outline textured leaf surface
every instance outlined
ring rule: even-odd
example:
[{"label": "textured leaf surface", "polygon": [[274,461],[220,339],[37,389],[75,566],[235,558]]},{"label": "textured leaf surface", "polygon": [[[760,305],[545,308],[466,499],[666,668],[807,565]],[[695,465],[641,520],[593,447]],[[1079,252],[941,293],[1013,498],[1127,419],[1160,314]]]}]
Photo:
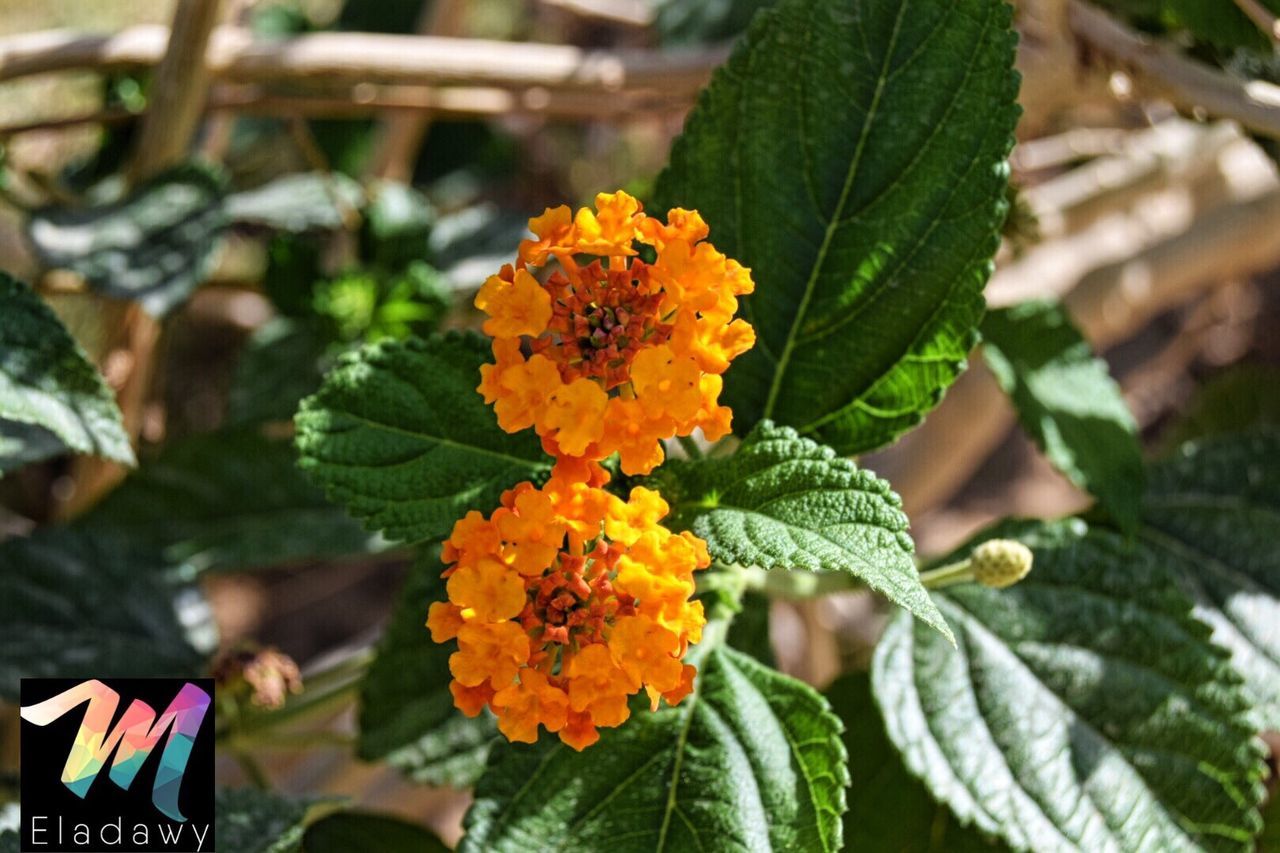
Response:
[{"label": "textured leaf surface", "polygon": [[394,540],[429,541],[443,538],[467,510],[496,507],[503,489],[546,472],[550,466],[531,430],[511,435],[500,430],[491,410],[476,391],[480,366],[487,360],[487,348],[477,336],[449,335],[424,341],[384,342],[367,346],[343,358],[317,394],[305,400],[295,420],[303,467],[354,515]]},{"label": "textured leaf surface", "polygon": [[439,838],[421,826],[392,817],[370,813],[352,812],[340,812],[321,819],[308,828],[303,839],[303,850],[307,853],[353,853],[364,850],[375,850],[379,853],[446,853],[449,849]]},{"label": "textured leaf surface", "polygon": [[822,698],[809,687],[769,669],[744,654],[722,647],[704,648],[715,641],[705,635],[695,692],[676,707],[652,712],[637,702],[630,720],[617,729],[604,731],[600,742],[581,754],[545,736],[534,746],[504,745],[498,748],[476,791],[476,800],[466,820],[462,851],[508,851],[575,849],[624,851],[699,850],[789,850],[826,851],[840,849],[847,774],[839,724]]},{"label": "textured leaf surface", "polygon": [[82,350],[56,316],[28,286],[0,272],[0,475],[21,465],[71,451],[94,454],[130,465],[135,461],[114,395]]},{"label": "textured leaf surface", "polygon": [[214,251],[225,226],[221,180],[209,170],[185,165],[159,176],[122,200],[88,208],[49,208],[35,212],[28,224],[28,236],[37,255],[47,266],[68,269],[83,275],[92,286],[113,297],[137,300],[150,314],[163,315],[184,301],[208,275]]},{"label": "textured leaf surface", "polygon": [[995,376],[1013,402],[1022,425],[1056,468],[1080,487],[1095,495],[1114,519],[1126,529],[1132,529],[1138,520],[1144,472],[1136,425],[1105,362],[1093,355],[1092,350],[1060,305],[1046,302],[1030,302],[990,312],[983,321],[984,355]]},{"label": "textured leaf surface", "polygon": [[856,851],[893,851],[897,853],[965,853],[1006,849],[971,828],[964,827],[931,797],[924,785],[907,771],[900,756],[886,735],[884,722],[872,696],[868,673],[859,672],[845,675],[835,681],[825,693],[834,711],[844,723],[844,743],[848,752],[851,781],[848,797],[849,807],[843,820],[845,849]]},{"label": "textured leaf surface", "polygon": [[197,571],[260,568],[284,562],[343,556],[378,550],[386,543],[367,532],[340,507],[328,502],[297,466],[296,448],[287,440],[272,440],[250,430],[231,430],[188,438],[169,447],[142,467],[77,524],[121,533],[164,552],[173,562],[186,562]]},{"label": "textured leaf surface", "polygon": [[781,570],[839,571],[850,573],[950,637],[946,624],[922,585],[914,561],[914,548],[899,498],[883,480],[816,442],[799,437],[794,430],[763,422],[742,443],[732,457],[668,463],[654,480],[674,510],[669,524],[675,529],[690,529],[704,539],[718,562]]},{"label": "textured leaf surface", "polygon": [[424,624],[431,602],[445,599],[444,582],[439,576],[443,568],[437,549],[426,549],[415,563],[361,689],[359,754],[364,760],[389,762],[417,781],[432,785],[469,786],[479,777],[498,729],[489,713],[469,719],[456,710],[448,687],[451,677],[447,663],[455,644],[435,644]]},{"label": "textured leaf surface", "polygon": [[230,194],[224,202],[227,218],[233,222],[257,225],[296,233],[314,230],[335,230],[343,227],[363,202],[363,192],[358,183],[341,173],[317,173],[287,174],[257,188]]},{"label": "textured leaf surface", "polygon": [[670,166],[659,178],[654,209],[697,208],[711,226],[711,241],[752,270],[758,290],[743,302],[743,314],[758,331],[757,345],[735,362],[726,379],[726,396],[741,430],[766,417],[815,436],[845,455],[880,447],[918,422],[962,369],[984,307],[981,292],[989,273],[1004,212],[1008,154],[1018,113],[1009,8],[1003,0],[906,0],[897,4],[864,0],[785,0],[757,16],[740,48],[712,80],[672,151]]},{"label": "textured leaf surface", "polygon": [[299,850],[311,804],[302,800],[294,800],[253,788],[219,788],[215,796],[215,833],[218,849],[240,853],[292,853]]},{"label": "textured leaf surface", "polygon": [[1070,520],[1056,523],[1009,525],[987,535],[1022,538],[1035,552],[1035,569],[1026,580],[1003,592],[968,584],[935,597],[958,637],[955,649],[902,615],[893,621],[877,649],[872,669],[875,693],[891,737],[911,771],[965,823],[999,835],[1019,850],[1245,850],[1257,829],[1262,765],[1257,744],[1242,717],[1248,702],[1223,652],[1208,641],[1208,628],[1191,617],[1191,607],[1158,554],[1129,545],[1119,535]]},{"label": "textured leaf surface", "polygon": [[85,534],[66,529],[48,528],[26,538],[13,538],[0,543],[0,682],[0,696],[16,699],[20,677],[179,677],[194,674],[202,661],[200,650],[209,652],[214,638],[210,611],[197,590],[175,578],[171,567],[154,554],[117,537]]},{"label": "textured leaf surface", "polygon": [[1196,614],[1213,628],[1213,641],[1231,651],[1233,665],[1243,675],[1262,727],[1280,731],[1280,432],[1264,432],[1236,437],[1220,437],[1186,445],[1171,458],[1153,467],[1145,508],[1145,524],[1140,536],[1176,571],[1196,603]]}]

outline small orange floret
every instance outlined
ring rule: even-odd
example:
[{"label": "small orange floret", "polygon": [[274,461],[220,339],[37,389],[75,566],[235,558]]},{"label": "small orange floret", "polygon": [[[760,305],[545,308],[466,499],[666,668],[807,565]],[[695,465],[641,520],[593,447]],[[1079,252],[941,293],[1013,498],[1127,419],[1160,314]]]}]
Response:
[{"label": "small orange floret", "polygon": [[[536,239],[522,242],[514,265],[507,265],[481,287],[474,304],[488,316],[483,329],[493,337],[494,364],[484,366],[479,390],[495,408],[501,428],[511,433],[532,426],[554,456],[593,462],[619,452],[624,473],[646,474],[663,461],[662,440],[699,430],[718,439],[727,433],[732,412],[717,403],[722,383],[706,381],[725,372],[731,361],[754,344],[754,330],[745,320],[734,320],[739,297],[754,289],[749,271],[707,243],[708,227],[696,211],[673,209],[665,221],[646,215],[637,200],[622,191],[597,195],[595,209],[550,208],[528,223]],[[645,243],[653,250],[653,262],[641,261],[637,247]]]},{"label": "small orange floret", "polygon": [[458,650],[450,658],[454,704],[471,716],[487,705],[497,714],[501,731],[512,741],[533,742],[541,725],[578,750],[598,740],[597,729],[620,726],[629,716],[629,699],[641,690],[678,701],[691,689],[695,668],[682,662],[686,649],[700,637],[705,620],[700,602],[692,601],[694,572],[709,565],[705,545],[690,533],[673,534],[659,523],[669,508],[656,492],[637,486],[626,501],[588,483],[552,478],[542,489],[525,482],[503,494],[502,505],[488,518],[474,512],[457,522],[447,544],[449,601],[432,603],[427,623],[436,642],[457,638]]}]

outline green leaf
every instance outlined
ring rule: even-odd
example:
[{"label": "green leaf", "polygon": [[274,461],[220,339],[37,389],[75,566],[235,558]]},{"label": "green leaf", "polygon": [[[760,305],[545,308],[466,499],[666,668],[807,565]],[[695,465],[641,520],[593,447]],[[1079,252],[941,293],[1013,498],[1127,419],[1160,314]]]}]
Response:
[{"label": "green leaf", "polygon": [[1141,538],[1169,564],[1196,603],[1196,615],[1213,628],[1213,641],[1231,652],[1233,665],[1243,677],[1261,728],[1280,731],[1280,432],[1263,432],[1242,436],[1225,436],[1186,445],[1172,457],[1153,467]]},{"label": "green leaf", "polygon": [[955,818],[932,798],[923,784],[909,773],[886,733],[883,719],[873,700],[868,673],[859,672],[842,676],[824,693],[845,726],[843,741],[850,757],[851,785],[848,796],[849,806],[843,820],[845,849],[905,853],[970,853],[974,851],[994,851],[1002,848],[975,830],[959,825]]},{"label": "green leaf", "polygon": [[196,673],[204,653],[212,651],[215,636],[211,613],[199,592],[153,552],[106,533],[92,535],[63,528],[45,528],[26,538],[10,538],[0,544],[0,696],[16,700],[21,677],[180,677]]},{"label": "green leaf", "polygon": [[170,446],[139,469],[76,525],[88,528],[111,530],[159,550],[171,561],[188,563],[195,571],[259,568],[281,563],[361,554],[382,549],[386,544],[368,533],[340,507],[328,502],[298,468],[296,450],[290,441],[269,439],[251,430],[229,430],[191,437]]},{"label": "green leaf", "polygon": [[364,256],[390,269],[398,269],[427,256],[429,238],[436,219],[435,210],[424,195],[408,185],[387,182],[379,186],[367,212],[367,227],[364,236],[365,245]]},{"label": "green leaf", "polygon": [[415,542],[440,540],[469,509],[496,507],[502,491],[521,481],[541,476],[550,466],[531,430],[509,436],[498,427],[492,412],[475,389],[489,351],[478,336],[452,334],[423,341],[379,342],[343,357],[316,395],[305,400],[295,420],[303,467],[337,500],[372,529],[382,530],[389,538]]},{"label": "green leaf", "polygon": [[344,227],[363,202],[364,192],[356,181],[339,173],[315,172],[285,175],[254,189],[237,192],[227,196],[224,203],[227,219],[235,223],[255,225],[293,233],[322,230],[337,230]]},{"label": "green leaf", "polygon": [[1280,797],[1273,792],[1263,812],[1264,827],[1257,840],[1257,847],[1258,853],[1280,853]]},{"label": "green leaf", "polygon": [[53,457],[67,451],[96,454],[131,466],[135,461],[115,397],[89,359],[48,306],[26,285],[0,272],[0,476],[27,463]]},{"label": "green leaf", "polygon": [[[1260,51],[1270,52],[1270,45],[1267,35],[1254,24],[1244,12],[1233,3],[1222,3],[1217,0],[1094,0],[1099,5],[1111,9],[1144,28],[1162,32],[1188,32],[1197,40],[1217,48],[1228,50],[1239,47]],[[1262,6],[1271,6],[1273,12],[1280,12],[1280,5],[1269,0],[1263,0]]]},{"label": "green leaf", "polygon": [[316,321],[277,317],[257,329],[248,340],[237,364],[229,396],[228,423],[232,426],[244,426],[292,419],[302,399],[319,389],[323,375],[322,368],[328,344]]},{"label": "green leaf", "polygon": [[456,710],[448,686],[451,679],[448,663],[453,644],[435,644],[424,624],[431,602],[446,599],[438,549],[425,549],[414,565],[361,688],[360,732],[358,750],[362,760],[386,761],[421,783],[462,788],[473,784],[483,770],[493,740],[497,733],[495,722],[488,713],[469,719]]},{"label": "green leaf", "polygon": [[781,570],[837,571],[850,573],[950,638],[950,630],[922,585],[914,562],[914,548],[900,500],[886,482],[814,441],[799,437],[794,430],[762,421],[731,457],[667,463],[654,480],[674,510],[669,525],[676,529],[689,529],[707,541],[711,554],[717,562]]},{"label": "green leaf", "polygon": [[714,245],[752,270],[757,292],[743,301],[743,316],[754,325],[759,341],[727,373],[725,396],[742,431],[767,417],[800,430],[849,455],[881,446],[919,422],[963,368],[983,310],[982,289],[990,274],[1004,212],[1008,154],[1018,113],[1011,10],[1004,0],[905,0],[896,4],[863,0],[786,0],[757,16],[742,43],[702,96],[658,181],[654,209],[697,208],[709,224]]},{"label": "green leaf", "polygon": [[306,853],[350,853],[363,850],[375,850],[381,853],[446,853],[449,849],[437,836],[421,826],[388,816],[364,812],[340,812],[319,820],[308,828],[303,839],[302,848]]},{"label": "green leaf", "polygon": [[772,667],[776,667],[776,657],[771,643],[770,630],[770,616],[771,600],[767,595],[748,590],[742,597],[741,603],[742,611],[736,614],[729,628],[726,642],[732,647],[766,665]]},{"label": "green leaf", "polygon": [[640,701],[633,705],[632,717],[620,727],[604,731],[600,741],[579,754],[548,735],[532,746],[510,744],[499,747],[477,786],[475,803],[466,818],[461,851],[519,851],[565,847],[616,851],[768,849],[818,851],[839,850],[848,777],[839,724],[823,699],[806,685],[782,675],[704,634],[695,691],[678,706],[651,713]]},{"label": "green leaf", "polygon": [[215,798],[215,836],[218,849],[243,853],[292,853],[301,849],[301,844],[309,813],[314,806],[311,802],[286,798],[257,788],[218,788]]},{"label": "green leaf", "polygon": [[1115,533],[1071,519],[1063,522],[1008,524],[982,535],[1019,538],[1034,550],[1036,566],[1028,578],[1003,592],[969,584],[934,596],[958,636],[955,649],[902,615],[892,621],[876,652],[872,669],[874,690],[891,738],[911,771],[965,823],[1001,836],[1016,849],[1245,850],[1260,824],[1257,811],[1264,768],[1258,743],[1244,719],[1248,701],[1222,650],[1213,645],[1159,554],[1133,545]]},{"label": "green leaf", "polygon": [[733,38],[745,30],[756,12],[773,4],[775,0],[651,0],[654,7],[654,28],[664,46],[704,44]]},{"label": "green leaf", "polygon": [[1259,427],[1280,428],[1280,367],[1258,364],[1236,365],[1215,376],[1198,389],[1173,426],[1161,436],[1161,444],[1173,449],[1189,440],[1242,432]]},{"label": "green leaf", "polygon": [[46,266],[69,269],[84,276],[91,286],[112,297],[137,300],[147,312],[160,317],[182,303],[209,274],[214,252],[226,224],[222,203],[222,180],[207,168],[186,165],[162,174],[123,199],[88,208],[50,207],[34,212],[26,229],[35,253]]},{"label": "green leaf", "polygon": [[1000,384],[1012,400],[1021,423],[1053,465],[1077,485],[1095,495],[1116,522],[1129,531],[1138,523],[1144,472],[1136,425],[1105,362],[1093,355],[1092,350],[1060,305],[1036,301],[990,312],[983,321],[984,357]]}]

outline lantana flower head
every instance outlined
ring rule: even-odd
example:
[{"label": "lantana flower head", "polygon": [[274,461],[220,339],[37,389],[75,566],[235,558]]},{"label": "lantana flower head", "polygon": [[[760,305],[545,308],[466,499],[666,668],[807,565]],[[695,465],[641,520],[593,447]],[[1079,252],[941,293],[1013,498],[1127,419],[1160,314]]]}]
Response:
[{"label": "lantana flower head", "polygon": [[629,717],[628,699],[644,688],[655,710],[662,699],[674,705],[691,691],[696,668],[682,661],[687,648],[700,639],[705,620],[701,603],[689,600],[694,591],[693,572],[710,564],[705,542],[690,533],[674,534],[658,523],[669,507],[656,492],[637,486],[627,501],[586,483],[553,477],[542,489],[525,482],[503,494],[501,506],[487,518],[475,510],[457,522],[443,549],[448,601],[432,603],[426,623],[436,642],[457,641],[458,651],[450,656],[451,690],[457,707],[472,717],[488,706],[497,716],[500,731],[511,741],[534,742],[542,726],[579,751],[598,740],[598,727],[617,727]]},{"label": "lantana flower head", "polygon": [[[664,460],[661,439],[689,435],[698,427],[714,442],[730,431],[731,411],[719,403],[723,374],[733,359],[754,345],[755,332],[747,321],[735,318],[738,297],[754,290],[749,271],[705,242],[710,229],[696,211],[673,209],[665,221],[645,214],[636,199],[622,191],[597,195],[595,209],[550,208],[528,223],[536,238],[521,243],[516,261],[485,281],[474,302],[488,317],[482,328],[493,338],[494,363],[483,368],[479,390],[494,407],[501,427],[509,433],[534,427],[549,454],[592,474],[597,484],[604,478],[593,462],[618,452],[623,472],[645,475]],[[640,246],[651,247],[653,263],[640,259]]]}]

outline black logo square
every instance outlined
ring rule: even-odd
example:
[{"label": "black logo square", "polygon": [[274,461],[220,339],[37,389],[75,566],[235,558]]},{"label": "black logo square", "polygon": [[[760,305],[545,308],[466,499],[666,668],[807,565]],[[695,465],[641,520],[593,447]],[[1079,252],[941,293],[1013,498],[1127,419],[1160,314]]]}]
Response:
[{"label": "black logo square", "polygon": [[21,805],[20,850],[24,853],[59,853],[93,851],[201,853],[214,850],[214,688],[212,679],[89,679],[37,678],[21,680]]}]

